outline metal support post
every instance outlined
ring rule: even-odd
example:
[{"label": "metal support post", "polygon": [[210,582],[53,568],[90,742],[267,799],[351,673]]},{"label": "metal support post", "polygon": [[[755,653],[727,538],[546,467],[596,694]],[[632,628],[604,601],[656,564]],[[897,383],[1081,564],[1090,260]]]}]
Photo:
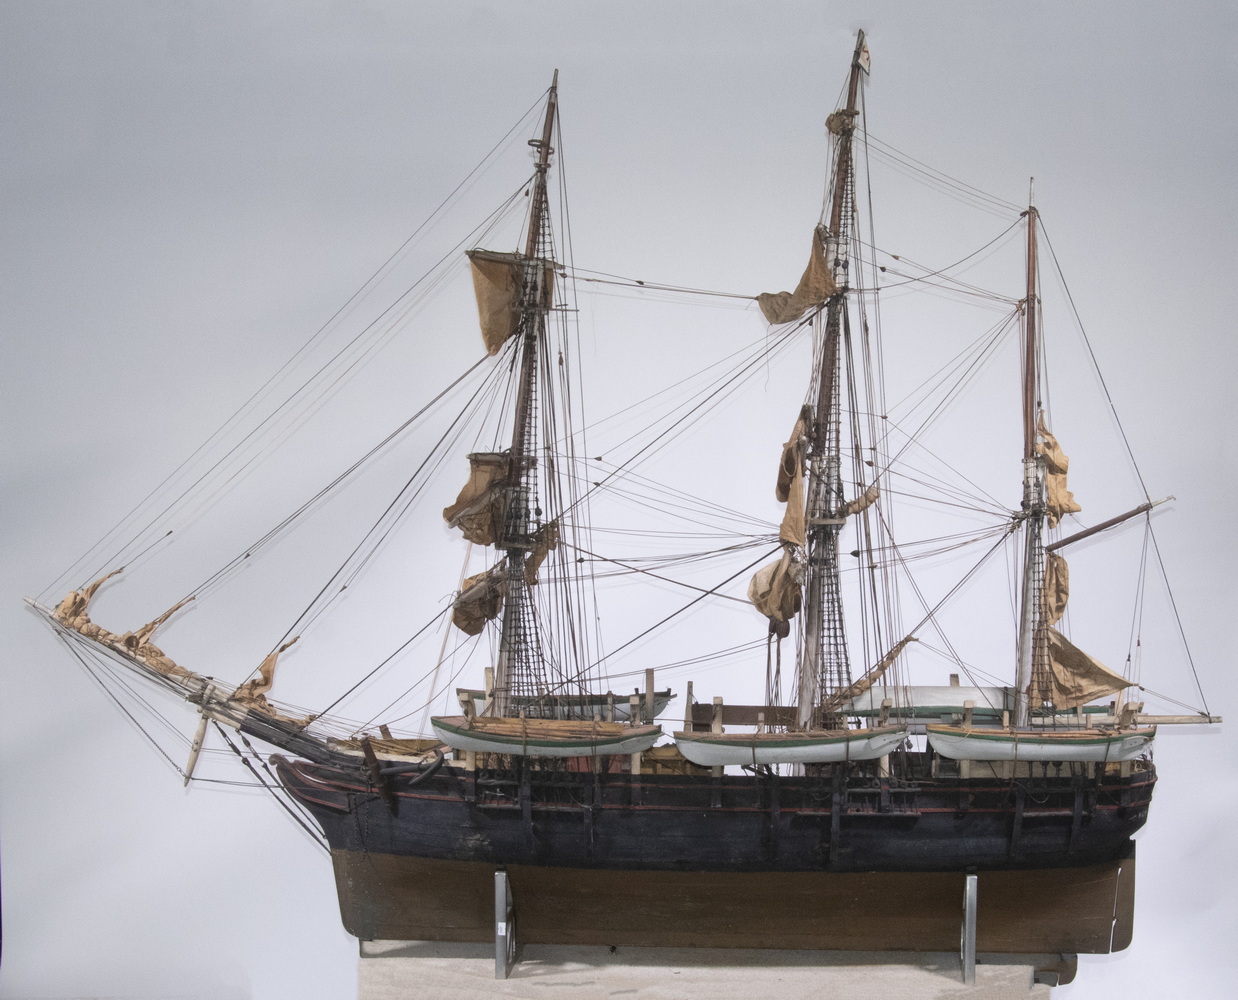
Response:
[{"label": "metal support post", "polygon": [[495,979],[507,979],[516,960],[516,916],[507,873],[503,871],[495,871]]},{"label": "metal support post", "polygon": [[965,880],[963,906],[964,916],[961,930],[960,949],[963,983],[969,985],[975,984],[978,875],[976,874],[967,874]]}]

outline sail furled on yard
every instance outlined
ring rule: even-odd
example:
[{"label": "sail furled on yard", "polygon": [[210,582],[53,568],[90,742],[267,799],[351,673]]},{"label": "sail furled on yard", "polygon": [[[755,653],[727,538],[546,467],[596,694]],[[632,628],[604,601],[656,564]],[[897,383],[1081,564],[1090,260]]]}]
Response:
[{"label": "sail furled on yard", "polygon": [[797,419],[790,437],[783,446],[776,483],[775,494],[778,501],[787,504],[780,527],[779,536],[783,542],[803,548],[806,544],[806,531],[804,470],[807,453],[807,428],[812,412],[806,406]]},{"label": "sail furled on yard", "polygon": [[539,569],[549,553],[557,549],[560,538],[559,526],[557,522],[552,521],[544,524],[534,532],[532,538],[533,546],[524,564],[524,577],[527,585],[532,586],[537,585]]},{"label": "sail furled on yard", "polygon": [[1050,626],[1055,624],[1063,617],[1069,594],[1069,579],[1068,566],[1065,559],[1056,553],[1047,553],[1044,581],[1041,594],[1042,608],[1042,624]]},{"label": "sail furled on yard", "polygon": [[72,591],[59,603],[53,612],[53,617],[72,628],[75,620],[82,619],[89,623],[87,610],[90,602],[103,583],[124,571],[122,567],[108,573],[81,589]]},{"label": "sail furled on yard", "polygon": [[752,578],[748,590],[748,597],[758,611],[773,622],[785,624],[802,609],[803,566],[791,550],[786,550],[779,560],[760,569]]},{"label": "sail furled on yard", "polygon": [[506,587],[506,562],[501,562],[485,572],[466,578],[452,608],[452,623],[469,635],[477,635],[482,632],[487,622],[496,618],[501,611]]},{"label": "sail furled on yard", "polygon": [[1046,627],[1048,643],[1048,672],[1037,671],[1033,676],[1032,689],[1033,704],[1037,701],[1051,703],[1058,711],[1073,709],[1100,698],[1115,694],[1133,683],[1105,666],[1075,646],[1053,627]]},{"label": "sail furled on yard", "polygon": [[91,621],[88,611],[89,603],[103,583],[123,571],[123,567],[109,573],[83,588],[70,592],[52,612],[52,617],[62,625],[103,646],[132,657],[158,673],[171,677],[190,677],[192,673],[176,663],[149,640],[155,631],[178,610],[193,600],[192,596],[181,601],[156,619],[134,631],[117,634]]},{"label": "sail furled on yard", "polygon": [[908,644],[919,640],[910,635],[897,642],[885,656],[859,679],[849,686],[836,692],[825,702],[824,708],[828,711],[840,709],[872,688],[897,660],[899,656]]},{"label": "sail furled on yard", "polygon": [[801,317],[811,309],[821,306],[838,291],[825,251],[826,227],[820,226],[814,230],[810,260],[794,292],[761,293],[756,298],[764,316],[771,325],[793,322]]},{"label": "sail furled on yard", "polygon": [[236,689],[230,700],[247,708],[253,708],[268,714],[275,714],[267,700],[266,695],[272,688],[276,664],[280,655],[298,641],[299,636],[281,645],[266,656],[259,667],[259,676],[244,683]]},{"label": "sail furled on yard", "polygon": [[878,484],[874,483],[867,487],[864,493],[845,504],[842,511],[843,516],[849,516],[860,513],[876,502],[880,495],[880,489]]},{"label": "sail furled on yard", "polygon": [[805,406],[798,417],[788,441],[784,445],[780,459],[775,489],[776,498],[787,505],[778,534],[784,550],[779,560],[762,568],[753,576],[748,589],[748,597],[757,609],[774,623],[786,624],[802,607],[803,563],[799,556],[806,544],[806,503],[804,473],[807,450],[807,430],[811,409]]},{"label": "sail furled on yard", "polygon": [[539,281],[539,288],[531,292],[534,304],[543,309],[549,309],[553,303],[554,265],[549,261],[537,261],[541,266],[541,274],[522,254],[477,250],[466,253],[470,261],[482,335],[489,355],[495,355],[519,325],[521,301],[526,279]]},{"label": "sail furled on yard", "polygon": [[505,453],[481,452],[469,454],[470,477],[453,504],[444,509],[443,516],[449,526],[460,528],[465,539],[476,544],[485,545],[496,545],[503,528],[505,505],[505,493],[510,465],[509,456]]},{"label": "sail furled on yard", "polygon": [[1043,411],[1037,417],[1037,432],[1039,439],[1035,445],[1036,453],[1043,458],[1045,465],[1045,491],[1046,511],[1050,527],[1055,527],[1063,515],[1080,512],[1081,508],[1067,487],[1067,475],[1069,460],[1062,450],[1057,440],[1047,429]]},{"label": "sail furled on yard", "polygon": [[1033,672],[1030,694],[1031,703],[1051,703],[1058,711],[1076,708],[1096,699],[1117,693],[1132,683],[1075,646],[1060,632],[1053,627],[1063,616],[1069,596],[1069,575],[1066,560],[1056,553],[1047,553],[1044,582],[1041,594],[1041,626],[1044,631],[1045,661],[1043,668]]}]

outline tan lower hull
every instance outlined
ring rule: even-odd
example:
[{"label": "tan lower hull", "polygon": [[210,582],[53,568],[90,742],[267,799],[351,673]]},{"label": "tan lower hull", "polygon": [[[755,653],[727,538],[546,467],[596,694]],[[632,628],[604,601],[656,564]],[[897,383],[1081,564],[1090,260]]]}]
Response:
[{"label": "tan lower hull", "polygon": [[[631,946],[782,948],[786,949],[954,951],[959,946],[964,877],[962,873],[775,873],[638,872],[509,866],[521,942]],[[977,950],[1016,953],[1109,953],[1129,945],[1133,918],[1134,858],[1085,868],[980,872]],[[343,921],[349,932],[363,939],[493,941],[494,864],[447,861],[335,850],[333,857]]]}]

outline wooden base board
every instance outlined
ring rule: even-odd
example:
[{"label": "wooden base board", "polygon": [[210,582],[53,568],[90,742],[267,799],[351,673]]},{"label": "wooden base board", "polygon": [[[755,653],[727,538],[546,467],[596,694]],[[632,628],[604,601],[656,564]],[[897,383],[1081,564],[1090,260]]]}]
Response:
[{"label": "wooden base board", "polygon": [[[508,866],[521,943],[655,947],[728,947],[857,951],[955,951],[959,948],[964,878],[963,873],[782,873],[641,872]],[[1128,859],[1084,868],[980,872],[976,947],[979,952],[1100,954],[1124,949],[1130,942],[1133,927],[1134,851]],[[345,929],[362,940],[494,941],[494,865],[336,851],[332,854]]]}]

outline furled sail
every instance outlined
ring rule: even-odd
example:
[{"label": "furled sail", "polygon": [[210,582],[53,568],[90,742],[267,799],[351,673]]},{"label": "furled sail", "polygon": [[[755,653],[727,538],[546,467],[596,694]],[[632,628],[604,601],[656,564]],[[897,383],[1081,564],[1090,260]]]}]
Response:
[{"label": "furled sail", "polygon": [[259,676],[240,685],[235,691],[230,700],[248,708],[256,709],[270,715],[276,714],[268,702],[265,696],[273,686],[273,678],[277,660],[282,653],[298,641],[299,636],[280,646],[265,657],[259,668]]},{"label": "furled sail", "polygon": [[496,618],[501,610],[506,583],[505,577],[506,563],[502,562],[485,572],[466,578],[452,608],[452,623],[469,635],[479,635],[487,622]]},{"label": "furled sail", "polygon": [[133,656],[152,669],[166,676],[187,677],[192,673],[177,664],[149,640],[155,630],[193,597],[180,602],[153,621],[134,631],[118,635],[91,621],[88,612],[89,603],[102,584],[122,571],[123,567],[107,574],[82,589],[72,591],[57,606],[52,613],[54,618],[65,626],[96,642]]},{"label": "furled sail", "polygon": [[753,576],[748,589],[748,597],[757,610],[769,618],[772,622],[785,624],[800,611],[802,604],[803,567],[791,550],[786,550],[778,561],[765,566]]},{"label": "furled sail", "polygon": [[1034,671],[1030,694],[1031,702],[1051,703],[1059,710],[1068,710],[1117,692],[1133,684],[1076,647],[1053,627],[1063,616],[1069,596],[1069,575],[1066,560],[1056,553],[1047,553],[1044,583],[1041,594],[1042,622],[1047,641],[1047,671]]},{"label": "furled sail", "polygon": [[1055,553],[1047,553],[1044,583],[1041,595],[1042,601],[1042,624],[1051,626],[1059,621],[1064,613],[1069,594],[1069,575],[1066,560]]},{"label": "furled sail", "polygon": [[74,627],[75,620],[84,619],[87,624],[89,620],[87,612],[89,603],[102,584],[123,571],[123,566],[108,573],[80,590],[71,591],[57,606],[53,612],[53,616],[62,623]]},{"label": "furled sail", "polygon": [[[470,260],[482,334],[488,353],[493,356],[518,327],[522,293],[526,274],[536,275],[536,269],[527,268],[528,258],[516,253],[504,253],[482,250],[473,250],[466,253]],[[552,262],[542,261],[538,305],[544,309],[550,308],[553,302],[554,271]]]},{"label": "furled sail", "polygon": [[779,560],[760,569],[749,582],[748,597],[757,609],[774,623],[784,625],[799,612],[802,604],[803,564],[798,555],[806,544],[806,528],[804,470],[807,451],[807,429],[811,416],[811,408],[805,406],[800,412],[788,441],[782,447],[774,495],[787,506],[778,533],[784,549]]},{"label": "furled sail", "polygon": [[118,637],[118,642],[126,651],[157,671],[168,676],[188,676],[190,672],[177,664],[149,640],[156,629],[170,618],[180,608],[194,600],[192,596],[178,603],[151,622],[134,631],[125,633]]},{"label": "furled sail", "polygon": [[794,292],[761,293],[757,297],[757,301],[767,321],[773,325],[792,322],[804,315],[809,309],[821,306],[838,290],[825,255],[825,239],[827,231],[823,225],[814,230],[810,260]]},{"label": "furled sail", "polygon": [[1078,707],[1100,698],[1117,693],[1133,683],[1105,666],[1075,646],[1054,628],[1048,627],[1046,631],[1048,637],[1049,659],[1047,678],[1032,678],[1032,700],[1051,703],[1060,711]]},{"label": "furled sail", "polygon": [[1046,470],[1045,486],[1047,515],[1050,527],[1054,527],[1063,515],[1081,511],[1081,506],[1075,502],[1073,495],[1067,488],[1067,474],[1069,459],[1064,453],[1055,437],[1047,430],[1043,410],[1037,418],[1037,433],[1040,439],[1035,446],[1037,454],[1044,458]]},{"label": "furled sail", "polygon": [[524,570],[525,582],[531,586],[537,584],[539,568],[549,553],[557,548],[560,538],[559,525],[555,522],[550,522],[545,524],[533,534],[533,547],[525,561]]},{"label": "furled sail", "polygon": [[495,545],[502,531],[504,515],[504,491],[510,463],[508,454],[483,452],[469,454],[470,477],[458,496],[455,503],[443,510],[443,517],[450,527],[459,527],[467,541],[482,545]]},{"label": "furled sail", "polygon": [[807,428],[811,415],[811,408],[803,407],[788,441],[784,444],[779,466],[775,492],[778,500],[787,505],[780,528],[779,537],[783,542],[802,547],[806,544],[805,499],[804,486],[804,468],[807,450]]},{"label": "furled sail", "polygon": [[858,497],[848,502],[844,507],[842,512],[845,517],[860,513],[876,502],[880,495],[880,489],[877,483],[873,483]]},{"label": "furled sail", "polygon": [[828,711],[840,709],[872,688],[896,661],[898,657],[908,644],[918,640],[913,636],[907,636],[895,644],[885,657],[864,674],[861,678],[849,686],[834,693],[823,706]]}]

